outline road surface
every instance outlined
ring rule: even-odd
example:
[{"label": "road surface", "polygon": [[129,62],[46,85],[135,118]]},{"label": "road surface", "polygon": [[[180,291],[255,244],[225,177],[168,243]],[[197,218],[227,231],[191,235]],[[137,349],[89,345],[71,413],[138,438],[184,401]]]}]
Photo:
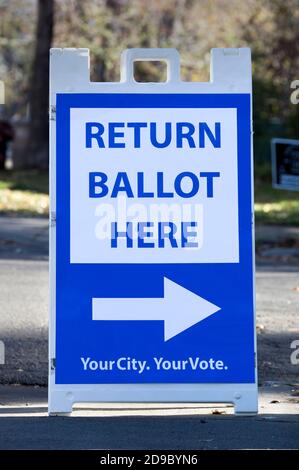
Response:
[{"label": "road surface", "polygon": [[77,407],[71,418],[61,417],[48,418],[46,412],[47,355],[48,313],[48,256],[47,221],[43,219],[0,218],[0,338],[5,344],[6,361],[0,368],[0,412],[0,449],[87,449],[91,448],[114,449],[184,449],[299,448],[299,365],[292,365],[290,361],[290,343],[299,338],[299,286],[298,263],[296,251],[283,252],[285,236],[299,237],[295,229],[282,237],[281,250],[277,255],[277,238],[273,229],[260,232],[258,239],[258,262],[256,278],[257,305],[258,356],[260,392],[260,414],[256,417],[232,417],[232,409],[224,405],[168,405],[162,404],[148,405],[120,404]]},{"label": "road surface", "polygon": [[[6,364],[1,367],[0,383],[16,383],[45,385],[47,381],[48,289],[48,227],[46,219],[16,218],[0,217],[0,338],[6,345]],[[292,256],[289,264],[275,259],[271,256],[259,258],[256,276],[256,292],[259,380],[262,385],[266,381],[276,380],[284,382],[291,381],[298,381],[299,367],[291,364],[290,359],[291,350],[290,345],[293,340],[299,339],[299,270]],[[266,251],[271,253],[271,239],[275,234],[275,230],[266,228],[258,234],[258,247],[261,252]],[[299,237],[299,230],[290,229],[286,237]],[[281,236],[280,230],[277,236]]]}]

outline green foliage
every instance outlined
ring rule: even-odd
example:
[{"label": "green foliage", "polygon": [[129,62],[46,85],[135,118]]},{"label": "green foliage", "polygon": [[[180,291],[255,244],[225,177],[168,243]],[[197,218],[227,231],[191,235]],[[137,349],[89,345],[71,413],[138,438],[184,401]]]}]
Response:
[{"label": "green foliage", "polygon": [[41,172],[30,170],[26,171],[0,172],[0,214],[36,216],[47,216],[49,208],[48,185],[48,172]]},{"label": "green foliage", "polygon": [[[0,213],[19,215],[42,216],[47,216],[49,207],[48,190],[48,173],[32,170],[22,171],[0,172]],[[299,193],[295,192],[273,189],[269,180],[269,171],[268,164],[259,165],[259,170],[256,174],[255,183],[255,215],[256,223],[272,224],[295,225],[299,225]]]},{"label": "green foliage", "polygon": [[299,192],[274,189],[271,182],[271,171],[269,162],[265,162],[255,166],[255,187],[254,191],[255,203],[255,219],[256,223],[283,225],[299,225]]},{"label": "green foliage", "polygon": [[[290,102],[291,82],[299,78],[299,5],[298,0],[200,0],[55,0],[55,22],[54,47],[88,47],[91,52],[91,79],[95,81],[119,81],[119,58],[123,49],[130,47],[176,47],[181,54],[182,70],[182,79],[188,81],[209,81],[210,48],[251,46],[253,59],[255,167],[257,176],[263,174],[262,181],[270,184],[270,138],[275,137],[299,138],[299,106]],[[24,117],[27,110],[29,73],[33,55],[36,8],[36,0],[1,0],[0,5],[0,72],[6,86],[6,112],[9,117]],[[152,64],[139,64],[138,75],[139,80],[156,80],[162,71]],[[296,202],[285,203],[291,209],[284,212],[296,220]],[[281,201],[294,201],[297,197],[281,193]],[[262,210],[258,209],[258,219],[273,220]],[[257,194],[267,194],[257,177]],[[271,201],[280,192],[271,192]]]},{"label": "green foliage", "polygon": [[[91,52],[91,78],[95,81],[114,81],[119,79],[119,59],[121,51],[128,47],[175,47],[179,49],[182,59],[182,79],[187,80],[208,80],[209,52],[212,47],[232,47],[251,46],[253,55],[255,132],[257,139],[269,138],[275,134],[295,136],[299,131],[299,107],[290,103],[290,82],[298,78],[299,62],[298,46],[299,40],[299,0],[249,0],[242,2],[234,0],[132,0],[55,0],[55,24],[54,47],[89,47]],[[29,0],[3,0],[0,4],[0,35],[1,55],[0,62],[1,78],[5,80],[7,92],[7,110],[10,115],[25,115],[28,98],[29,69],[33,55],[36,2]],[[141,74],[144,80],[150,74],[155,77],[155,67],[146,65]],[[263,158],[263,150],[258,155]]]},{"label": "green foliage", "polygon": [[0,5],[0,78],[5,84],[5,107],[2,107],[1,112],[5,117],[18,119],[25,116],[27,112],[29,81],[31,61],[31,56],[34,40],[34,23],[36,15],[34,2],[27,0],[1,0]]},{"label": "green foliage", "polygon": [[48,194],[49,190],[49,181],[48,172],[46,172],[35,170],[25,170],[23,171],[10,171],[0,172],[0,189],[8,188],[12,190],[18,190],[27,191],[44,194]]}]

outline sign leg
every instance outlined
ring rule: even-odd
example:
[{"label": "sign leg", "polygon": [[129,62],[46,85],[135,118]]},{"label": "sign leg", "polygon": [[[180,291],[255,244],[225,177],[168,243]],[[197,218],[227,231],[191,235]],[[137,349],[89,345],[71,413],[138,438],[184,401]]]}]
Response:
[{"label": "sign leg", "polygon": [[249,391],[242,391],[242,393],[236,393],[234,398],[235,398],[234,404],[235,408],[235,414],[238,415],[254,415],[258,413],[258,402],[257,395],[256,391],[252,390]]},{"label": "sign leg", "polygon": [[49,416],[67,416],[71,415],[72,411],[73,403],[73,396],[72,392],[52,391],[52,393],[49,392],[48,412]]}]

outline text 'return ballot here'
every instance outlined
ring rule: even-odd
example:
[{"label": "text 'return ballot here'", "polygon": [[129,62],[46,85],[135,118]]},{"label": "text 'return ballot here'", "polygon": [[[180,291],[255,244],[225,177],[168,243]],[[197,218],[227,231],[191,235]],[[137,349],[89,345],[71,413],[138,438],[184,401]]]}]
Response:
[{"label": "text 'return ballot here'", "polygon": [[174,263],[239,262],[238,217],[237,119],[235,108],[134,108],[106,109],[82,108],[71,110],[70,148],[71,190],[71,263]]}]

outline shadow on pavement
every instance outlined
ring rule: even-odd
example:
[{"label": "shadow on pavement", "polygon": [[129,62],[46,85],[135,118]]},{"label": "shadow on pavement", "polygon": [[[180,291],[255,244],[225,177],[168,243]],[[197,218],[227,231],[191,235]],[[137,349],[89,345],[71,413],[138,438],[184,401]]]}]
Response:
[{"label": "shadow on pavement", "polygon": [[298,449],[299,419],[295,415],[285,415],[267,415],[255,417],[212,416],[146,417],[90,417],[86,418],[78,417],[71,418],[57,417],[14,417],[0,418],[0,422],[2,431],[0,439],[0,449],[137,449],[146,449],[150,450],[159,449],[247,449]]}]

